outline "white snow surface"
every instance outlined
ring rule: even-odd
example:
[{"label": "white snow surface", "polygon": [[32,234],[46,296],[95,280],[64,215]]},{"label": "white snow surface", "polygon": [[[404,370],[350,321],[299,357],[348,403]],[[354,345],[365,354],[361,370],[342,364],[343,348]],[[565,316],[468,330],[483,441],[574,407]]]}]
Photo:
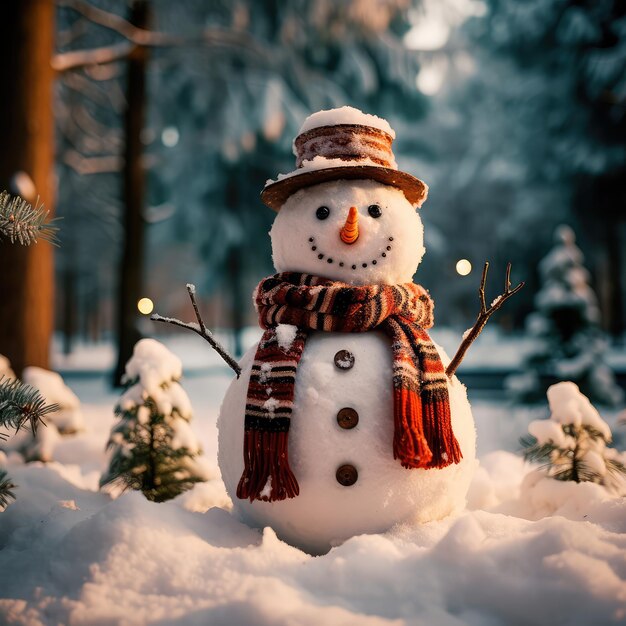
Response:
[{"label": "white snow surface", "polygon": [[23,465],[15,455],[0,458],[18,487],[16,501],[0,514],[0,623],[36,626],[51,624],[183,624],[313,626],[320,624],[359,626],[486,625],[605,625],[623,622],[626,615],[626,500],[611,498],[601,486],[590,483],[563,483],[546,478],[501,446],[515,446],[516,437],[525,432],[527,415],[494,402],[473,401],[481,463],[470,488],[467,509],[437,522],[398,525],[386,533],[353,537],[324,556],[313,557],[278,540],[271,529],[254,530],[235,520],[216,467],[216,411],[232,376],[225,374],[185,379],[196,412],[193,425],[212,464],[213,478],[170,502],[155,505],[133,491],[115,499],[96,491],[100,472],[107,466],[104,448],[112,423],[116,393],[105,389],[103,381],[84,379],[69,380],[83,403],[87,431],[60,440],[55,453],[60,462]]},{"label": "white snow surface", "polygon": [[385,132],[395,139],[395,133],[389,124],[388,121],[375,115],[365,113],[353,107],[347,106],[343,106],[338,108],[318,111],[307,117],[300,128],[299,134],[303,133],[318,127],[345,124],[352,124],[372,127],[381,130]]},{"label": "white snow surface", "polygon": [[[274,265],[277,271],[291,271],[311,273],[351,284],[391,284],[411,281],[425,251],[423,243],[423,227],[419,214],[400,190],[370,180],[356,181],[341,180],[321,184],[301,190],[290,196],[276,216],[270,233]],[[352,205],[358,209],[359,236],[354,244],[345,244],[339,234]],[[330,208],[330,215],[322,221],[315,216],[320,205]],[[368,206],[378,204],[382,210],[382,215],[376,219],[369,215]]]}]

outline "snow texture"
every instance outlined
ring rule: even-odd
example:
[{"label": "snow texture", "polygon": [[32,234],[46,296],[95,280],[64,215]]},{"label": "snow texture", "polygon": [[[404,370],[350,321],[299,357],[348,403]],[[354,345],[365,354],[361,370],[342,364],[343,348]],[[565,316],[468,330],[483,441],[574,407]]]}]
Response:
[{"label": "snow texture", "polygon": [[131,359],[127,363],[125,369],[125,376],[128,381],[137,380],[149,395],[153,395],[163,382],[182,378],[182,364],[179,358],[171,352],[161,343],[153,339],[142,339],[135,345]]},{"label": "snow texture", "polygon": [[612,438],[609,426],[600,416],[598,412],[586,396],[581,393],[577,385],[571,382],[563,382],[552,386],[546,391],[551,412],[550,418],[562,425],[570,424],[577,427],[582,425],[591,427],[601,433],[607,442]]},{"label": "snow texture", "polygon": [[[411,281],[424,253],[422,222],[419,215],[400,190],[372,181],[334,181],[299,190],[288,199],[276,217],[270,233],[274,265],[277,271],[300,271],[323,276],[351,284],[393,284]],[[357,206],[359,235],[355,243],[348,245],[341,240],[339,234],[351,206]],[[330,216],[322,221],[316,217],[316,211],[321,205],[330,208]],[[382,209],[382,215],[375,219],[368,214],[368,206],[378,204]]]},{"label": "snow texture", "polygon": [[276,334],[277,341],[281,349],[286,352],[290,350],[297,333],[297,326],[288,324],[278,324],[275,330]]},{"label": "snow texture", "polygon": [[321,110],[307,117],[300,128],[299,134],[323,126],[330,126],[342,124],[350,124],[368,126],[381,130],[385,132],[395,139],[395,133],[389,124],[387,120],[371,114],[367,114],[353,107],[347,106],[328,110]]},{"label": "snow texture", "polygon": [[[578,626],[619,624],[626,618],[626,499],[612,498],[598,484],[557,482],[531,470],[518,455],[498,449],[483,455],[469,493],[468,510],[436,522],[398,525],[386,533],[353,537],[323,557],[313,557],[278,540],[272,529],[254,530],[237,521],[227,510],[230,504],[218,477],[169,502],[155,505],[133,491],[115,500],[97,490],[99,472],[104,464],[104,444],[113,419],[111,408],[116,397],[93,381],[81,379],[74,387],[84,404],[86,431],[73,438],[63,438],[57,451],[63,462],[23,465],[17,457],[0,458],[19,487],[17,501],[0,514],[0,622],[22,626],[116,624],[131,626],[147,624],[257,624],[283,626],[372,626],[471,625]],[[198,377],[188,381],[205,449],[215,452],[217,399],[222,397],[231,376]],[[495,437],[498,424],[517,423],[511,410],[494,403],[473,403],[481,441]]]},{"label": "snow texture", "polygon": [[46,423],[54,425],[61,434],[73,434],[84,429],[83,417],[78,397],[64,382],[62,378],[58,373],[34,366],[29,366],[24,369],[22,376],[23,382],[37,389],[48,404],[58,404],[60,409],[46,417]]}]

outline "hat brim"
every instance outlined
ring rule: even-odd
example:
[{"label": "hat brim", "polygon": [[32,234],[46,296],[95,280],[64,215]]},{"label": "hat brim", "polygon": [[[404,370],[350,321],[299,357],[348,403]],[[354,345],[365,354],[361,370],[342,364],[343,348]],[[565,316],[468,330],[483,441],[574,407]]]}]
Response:
[{"label": "hat brim", "polygon": [[370,179],[400,189],[404,194],[407,200],[418,207],[427,199],[428,187],[425,183],[410,174],[394,169],[368,165],[354,165],[356,166],[334,167],[316,170],[304,171],[267,185],[261,193],[261,200],[270,208],[278,212],[287,199],[298,190],[322,183],[343,179],[347,180]]}]

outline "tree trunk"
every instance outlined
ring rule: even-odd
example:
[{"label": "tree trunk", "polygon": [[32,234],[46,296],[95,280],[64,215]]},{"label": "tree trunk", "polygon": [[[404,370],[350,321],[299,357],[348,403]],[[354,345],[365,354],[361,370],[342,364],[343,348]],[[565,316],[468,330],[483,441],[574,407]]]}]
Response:
[{"label": "tree trunk", "polygon": [[[131,357],[134,345],[142,336],[137,326],[138,322],[137,302],[142,297],[144,248],[144,231],[145,223],[143,218],[145,179],[141,134],[144,128],[146,101],[146,71],[148,52],[146,48],[137,46],[129,58],[127,72],[127,106],[125,114],[125,162],[123,176],[123,192],[125,209],[123,254],[119,272],[118,315],[117,323],[118,357],[113,382],[114,386],[120,385],[126,362]],[[132,5],[130,21],[136,26],[145,29],[149,28],[149,6],[147,0],[137,0]]]},{"label": "tree trunk", "polygon": [[[54,140],[52,104],[53,72],[50,63],[53,52],[54,24],[54,0],[21,0],[0,3],[0,76],[3,82],[3,95],[0,101],[0,188],[18,192],[12,184],[17,172],[24,178],[29,177],[34,183],[34,197],[24,197],[29,201],[41,200],[52,213],[53,207],[53,144]],[[0,245],[0,352],[9,358],[18,376],[26,365],[49,367],[49,351],[54,319],[53,298],[53,253],[50,244],[42,242],[27,247],[2,241]]]}]

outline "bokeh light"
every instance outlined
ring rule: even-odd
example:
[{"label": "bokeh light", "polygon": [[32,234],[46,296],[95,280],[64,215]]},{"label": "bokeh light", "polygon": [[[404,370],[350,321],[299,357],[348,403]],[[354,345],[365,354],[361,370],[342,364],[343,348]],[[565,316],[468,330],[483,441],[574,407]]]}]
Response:
[{"label": "bokeh light", "polygon": [[137,307],[140,313],[147,315],[151,313],[154,309],[154,305],[152,300],[146,297],[139,299]]},{"label": "bokeh light", "polygon": [[459,259],[456,264],[456,270],[459,275],[463,276],[467,276],[472,270],[472,265],[470,261],[466,259]]}]

